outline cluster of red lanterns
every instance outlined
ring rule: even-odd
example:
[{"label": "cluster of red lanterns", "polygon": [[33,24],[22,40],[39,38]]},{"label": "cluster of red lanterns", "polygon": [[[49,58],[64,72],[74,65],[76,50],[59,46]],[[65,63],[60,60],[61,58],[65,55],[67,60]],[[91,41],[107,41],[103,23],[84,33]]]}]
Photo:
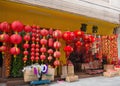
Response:
[{"label": "cluster of red lanterns", "polygon": [[55,55],[53,56],[57,59],[54,61],[55,68],[56,67],[60,65],[59,57],[60,59],[61,53],[59,50],[61,46],[61,42],[60,44],[59,40],[62,36],[62,32],[59,30],[55,30],[53,33],[53,38],[57,39],[56,40],[53,45],[53,46],[56,50],[53,55]]},{"label": "cluster of red lanterns", "polygon": [[28,59],[28,57],[27,57],[29,53],[28,50],[29,46],[28,42],[29,44],[30,38],[30,34],[28,33],[30,33],[32,29],[31,26],[27,25],[24,27],[24,31],[26,32],[26,36],[25,34],[24,39],[25,42],[23,46],[24,50],[23,54],[24,54],[23,60],[25,64]]},{"label": "cluster of red lanterns", "polygon": [[8,34],[6,33],[10,32],[10,24],[9,24],[6,22],[2,22],[0,25],[0,31],[2,31],[4,33],[0,35],[0,42],[3,42],[3,44],[0,48],[0,53],[1,51],[3,55],[6,51],[7,50],[6,43],[9,42],[9,38],[10,38]]}]

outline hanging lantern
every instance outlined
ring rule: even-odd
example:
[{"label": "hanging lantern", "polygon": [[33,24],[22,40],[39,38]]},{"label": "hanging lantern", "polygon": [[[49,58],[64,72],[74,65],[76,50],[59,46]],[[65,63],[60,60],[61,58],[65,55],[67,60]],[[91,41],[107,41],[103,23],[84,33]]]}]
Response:
[{"label": "hanging lantern", "polygon": [[24,51],[23,53],[24,55],[28,55],[29,54],[28,51]]},{"label": "hanging lantern", "polygon": [[3,34],[1,34],[0,37],[0,42],[9,42],[9,35],[5,33]]},{"label": "hanging lantern", "polygon": [[5,53],[7,49],[7,47],[3,45],[4,46],[0,46],[0,52]]},{"label": "hanging lantern", "polygon": [[36,34],[34,33],[32,33],[32,37],[36,37]]},{"label": "hanging lantern", "polygon": [[76,43],[76,47],[80,47],[82,44],[82,42],[78,41]]},{"label": "hanging lantern", "polygon": [[16,47],[12,47],[10,50],[10,52],[13,56],[14,55],[15,58],[16,56],[16,55],[20,54],[20,49]]},{"label": "hanging lantern", "polygon": [[34,54],[36,55],[37,58],[39,55],[39,53]]},{"label": "hanging lantern", "polygon": [[59,30],[55,30],[53,33],[53,37],[57,39],[60,39],[62,36],[62,32]]},{"label": "hanging lantern", "polygon": [[35,48],[35,44],[34,43],[30,45],[32,46],[30,47]]},{"label": "hanging lantern", "polygon": [[55,59],[56,58],[60,58],[61,54],[59,51],[55,51],[54,54]]},{"label": "hanging lantern", "polygon": [[60,65],[60,61],[59,60],[55,60],[54,63],[55,67],[59,66]]},{"label": "hanging lantern", "polygon": [[53,54],[53,50],[51,49],[49,49],[48,52],[49,54]]},{"label": "hanging lantern", "polygon": [[49,34],[52,35],[53,33],[53,29],[51,27],[49,30]]},{"label": "hanging lantern", "polygon": [[35,48],[31,48],[31,52],[35,52]]},{"label": "hanging lantern", "polygon": [[48,30],[44,29],[42,29],[40,33],[41,33],[42,36],[47,36],[48,34]]},{"label": "hanging lantern", "polygon": [[39,48],[41,46],[38,44],[36,44],[36,48]]},{"label": "hanging lantern", "polygon": [[39,42],[40,39],[38,38],[36,38],[36,42]]},{"label": "hanging lantern", "polygon": [[14,21],[11,25],[11,26],[13,30],[13,31],[20,32],[22,31],[24,26],[23,25],[20,21]]},{"label": "hanging lantern", "polygon": [[84,33],[83,31],[77,30],[75,31],[74,32],[75,36],[78,38],[79,38],[83,37]]},{"label": "hanging lantern", "polygon": [[18,34],[14,34],[10,36],[10,39],[11,43],[15,44],[19,44],[22,40],[22,37]]},{"label": "hanging lantern", "polygon": [[31,52],[31,56],[35,56],[35,53],[33,52]]},{"label": "hanging lantern", "polygon": [[24,31],[27,32],[27,33],[32,31],[32,30],[31,26],[27,25],[24,27]]},{"label": "hanging lantern", "polygon": [[1,31],[5,32],[9,32],[10,30],[10,25],[6,22],[2,22],[0,25],[0,27]]},{"label": "hanging lantern", "polygon": [[28,49],[29,48],[29,44],[26,44],[26,42],[23,46],[23,48]]},{"label": "hanging lantern", "polygon": [[40,42],[42,45],[46,45],[47,44],[47,40],[43,38],[43,39],[40,40]]},{"label": "hanging lantern", "polygon": [[30,58],[33,63],[34,60],[34,56],[30,56],[32,57]]},{"label": "hanging lantern", "polygon": [[44,47],[40,48],[40,51],[43,53],[47,52],[46,51],[46,49],[47,48]]},{"label": "hanging lantern", "polygon": [[65,53],[66,51],[66,56],[68,57],[73,50],[73,48],[72,47],[68,45],[69,46],[65,46],[64,49]]},{"label": "hanging lantern", "polygon": [[48,42],[48,46],[51,47],[53,47],[53,38],[49,38]]},{"label": "hanging lantern", "polygon": [[36,52],[39,52],[39,48],[36,48]]},{"label": "hanging lantern", "polygon": [[48,56],[48,61],[51,61],[52,60],[52,56]]},{"label": "hanging lantern", "polygon": [[24,40],[26,41],[30,41],[30,34],[29,36],[28,34],[24,36]]},{"label": "hanging lantern", "polygon": [[55,49],[59,49],[61,47],[61,43],[58,41],[54,42],[54,45],[53,45]]},{"label": "hanging lantern", "polygon": [[43,53],[40,57],[40,58],[42,61],[46,59],[46,57]]},{"label": "hanging lantern", "polygon": [[64,32],[63,35],[62,35],[64,40],[67,41],[69,40],[70,32],[71,31],[66,31],[68,32]]}]

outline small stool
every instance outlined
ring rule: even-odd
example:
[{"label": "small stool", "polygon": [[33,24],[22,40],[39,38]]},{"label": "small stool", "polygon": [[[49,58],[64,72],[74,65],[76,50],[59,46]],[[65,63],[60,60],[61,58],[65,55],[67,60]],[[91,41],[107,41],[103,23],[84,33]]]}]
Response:
[{"label": "small stool", "polygon": [[50,84],[50,80],[38,80],[36,81],[32,81],[30,82],[30,86],[35,85],[39,85],[46,84]]}]

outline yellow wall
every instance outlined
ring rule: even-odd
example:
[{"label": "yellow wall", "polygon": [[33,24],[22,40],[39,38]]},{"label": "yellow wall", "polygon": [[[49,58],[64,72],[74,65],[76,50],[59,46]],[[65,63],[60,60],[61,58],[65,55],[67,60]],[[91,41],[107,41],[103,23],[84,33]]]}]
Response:
[{"label": "yellow wall", "polygon": [[35,24],[40,26],[42,27],[46,27],[50,28],[48,27],[56,28],[60,29],[64,31],[68,30],[72,30],[79,29],[81,25],[81,23],[85,23],[88,24],[88,28],[87,32],[90,33],[92,32],[92,29],[91,29],[93,25],[97,25],[99,29],[98,28],[98,33],[104,35],[112,34],[113,30],[113,28],[117,26],[118,25],[114,24],[100,20],[95,19],[86,17],[85,16],[81,16],[76,14],[71,14],[66,12],[62,12],[57,10],[54,10],[49,8],[37,7],[23,4],[19,4],[14,2],[10,2],[5,0],[0,0],[0,22],[7,21],[11,23],[12,22],[15,20],[19,20],[25,24],[29,24],[31,25]]}]

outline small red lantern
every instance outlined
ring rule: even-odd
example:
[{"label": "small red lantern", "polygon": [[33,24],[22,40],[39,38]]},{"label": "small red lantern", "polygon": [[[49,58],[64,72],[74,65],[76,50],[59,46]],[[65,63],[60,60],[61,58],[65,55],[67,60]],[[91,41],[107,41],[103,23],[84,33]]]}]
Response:
[{"label": "small red lantern", "polygon": [[47,44],[47,40],[43,38],[43,39],[40,40],[40,42],[42,45],[46,45]]},{"label": "small red lantern", "polygon": [[9,35],[4,33],[5,34],[1,34],[0,37],[0,41],[3,42],[9,42]]},{"label": "small red lantern", "polygon": [[35,37],[32,37],[32,41],[35,41]]},{"label": "small red lantern", "polygon": [[63,35],[62,35],[64,40],[67,41],[69,40],[70,32],[71,31],[66,31],[68,32],[64,32]]},{"label": "small red lantern", "polygon": [[27,59],[25,56],[23,59],[24,63],[28,60]]},{"label": "small red lantern", "polygon": [[9,32],[10,30],[10,25],[6,22],[2,22],[0,25],[0,27],[1,31],[5,32]]},{"label": "small red lantern", "polygon": [[24,31],[27,32],[31,32],[32,30],[31,26],[27,25],[24,27]]},{"label": "small red lantern", "polygon": [[0,52],[6,52],[7,48],[6,46],[1,46],[0,48]]},{"label": "small red lantern", "polygon": [[42,61],[46,59],[46,57],[43,53],[40,57],[40,58]]},{"label": "small red lantern", "polygon": [[12,55],[16,55],[20,54],[20,49],[16,47],[12,47],[10,50],[10,52]]},{"label": "small red lantern", "polygon": [[48,30],[44,29],[41,30],[41,35],[43,36],[47,36],[48,34]]},{"label": "small red lantern", "polygon": [[28,55],[28,51],[24,51],[23,53],[24,55]]},{"label": "small red lantern", "polygon": [[55,51],[54,54],[55,59],[56,58],[60,58],[61,54],[59,51]]},{"label": "small red lantern", "polygon": [[53,44],[54,48],[59,49],[61,47],[61,43],[58,41],[54,42],[54,46]]},{"label": "small red lantern", "polygon": [[29,48],[29,44],[24,44],[23,47],[24,48],[26,49]]},{"label": "small red lantern", "polygon": [[53,54],[53,50],[51,49],[49,49],[48,52],[49,54]]},{"label": "small red lantern", "polygon": [[31,48],[31,51],[34,52],[35,52],[35,48]]},{"label": "small red lantern", "polygon": [[36,48],[36,52],[39,52],[39,48]]},{"label": "small red lantern", "polygon": [[33,52],[31,52],[31,56],[35,56],[35,53]]},{"label": "small red lantern", "polygon": [[49,34],[52,35],[53,33],[53,29],[51,27],[49,30]]},{"label": "small red lantern", "polygon": [[83,44],[79,41],[76,42],[76,47],[79,47]]},{"label": "small red lantern", "polygon": [[22,31],[24,26],[23,25],[20,21],[14,21],[11,25],[12,29],[17,32],[21,32]]},{"label": "small red lantern", "polygon": [[60,39],[62,36],[62,32],[59,30],[55,30],[53,33],[53,37],[57,39]]},{"label": "small red lantern", "polygon": [[33,48],[35,48],[35,44],[34,43],[30,46]]},{"label": "small red lantern", "polygon": [[39,53],[34,54],[38,57],[39,55]]},{"label": "small red lantern", "polygon": [[47,48],[44,47],[40,48],[40,51],[43,53],[47,52],[46,51],[46,49]]},{"label": "small red lantern", "polygon": [[41,46],[38,44],[36,44],[36,48],[39,48]]},{"label": "small red lantern", "polygon": [[24,38],[25,41],[30,41],[30,35],[25,35]]},{"label": "small red lantern", "polygon": [[49,38],[48,42],[48,46],[51,47],[53,47],[53,39],[51,38]]},{"label": "small red lantern", "polygon": [[40,39],[38,38],[36,38],[36,42],[39,42]]},{"label": "small red lantern", "polygon": [[32,37],[36,37],[36,34],[34,33],[32,33]]},{"label": "small red lantern", "polygon": [[70,52],[70,54],[73,50],[73,48],[72,47],[68,45],[69,46],[65,46],[64,49],[65,52]]},{"label": "small red lantern", "polygon": [[31,56],[30,60],[31,58],[31,61],[34,61],[34,56]]},{"label": "small red lantern", "polygon": [[48,56],[48,60],[51,61],[52,60],[52,56]]},{"label": "small red lantern", "polygon": [[55,60],[54,63],[54,64],[56,67],[60,65],[60,61],[59,60]]},{"label": "small red lantern", "polygon": [[12,34],[14,35],[10,36],[10,39],[11,43],[15,44],[19,44],[22,40],[22,37],[18,34]]},{"label": "small red lantern", "polygon": [[74,31],[74,33],[77,38],[81,38],[84,34],[84,32],[79,30],[75,30],[77,31]]},{"label": "small red lantern", "polygon": [[39,59],[39,58],[38,55],[35,59],[37,63]]}]

